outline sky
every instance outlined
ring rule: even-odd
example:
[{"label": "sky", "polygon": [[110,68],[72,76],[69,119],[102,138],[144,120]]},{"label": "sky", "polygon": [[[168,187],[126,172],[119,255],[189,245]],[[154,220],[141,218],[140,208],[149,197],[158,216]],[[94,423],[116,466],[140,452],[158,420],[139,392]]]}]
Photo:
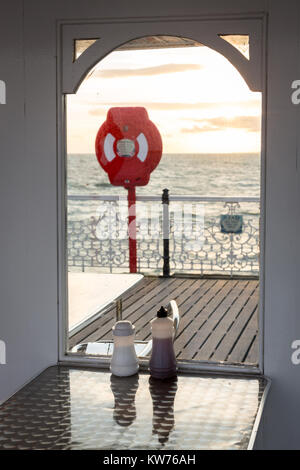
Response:
[{"label": "sky", "polygon": [[150,118],[158,128],[162,136],[164,153],[256,153],[260,151],[261,93],[250,91],[245,81],[236,69],[220,54],[206,47],[185,47],[151,50],[115,51],[106,56],[88,75],[82,83],[76,94],[67,96],[67,127],[68,153],[94,153],[94,144],[97,131],[105,120],[108,109],[113,106],[145,106]]}]

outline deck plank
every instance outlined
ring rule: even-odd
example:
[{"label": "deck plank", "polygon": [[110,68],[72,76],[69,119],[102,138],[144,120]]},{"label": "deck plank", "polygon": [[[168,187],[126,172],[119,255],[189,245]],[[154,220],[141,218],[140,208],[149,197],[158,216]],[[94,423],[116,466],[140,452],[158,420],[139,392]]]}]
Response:
[{"label": "deck plank", "polygon": [[256,309],[250,318],[248,323],[243,331],[240,335],[232,351],[228,357],[228,361],[231,362],[244,363],[248,352],[248,351],[258,334],[258,318],[255,313],[257,309]]},{"label": "deck plank", "polygon": [[190,282],[182,279],[175,283],[166,283],[165,288],[154,296],[151,300],[144,304],[143,307],[138,310],[135,315],[130,315],[130,321],[133,321],[136,327],[136,339],[144,341],[151,335],[151,331],[150,322],[156,315],[157,310],[159,309],[161,305],[167,306],[166,305],[170,299],[174,298],[174,294],[179,290],[185,291],[189,286]]},{"label": "deck plank", "polygon": [[[258,314],[259,282],[255,280],[205,279],[177,278],[146,278],[123,295],[123,320],[128,319],[136,326],[136,340],[148,340],[151,336],[150,322],[160,305],[165,305],[172,299],[176,300],[180,313],[180,325],[177,337],[175,341],[175,352],[178,359],[187,360],[243,363],[258,364]],[[77,344],[84,342],[112,339],[112,327],[115,322],[115,310],[113,306],[101,317],[81,331],[75,334],[69,341],[70,348]]]},{"label": "deck plank", "polygon": [[[164,304],[166,306],[170,300],[175,300],[180,310],[180,314],[182,315],[181,309],[182,303],[183,305],[185,299],[188,298],[196,292],[198,291],[199,287],[202,283],[197,280],[188,280],[182,285],[177,287],[168,298],[163,301],[165,302],[160,302],[160,304]],[[139,334],[141,340],[146,340],[151,337],[150,325],[145,318],[142,327],[137,329],[137,334]],[[152,317],[154,318],[156,311]],[[161,306],[158,303],[157,307]]]},{"label": "deck plank", "polygon": [[[130,320],[136,327],[140,319],[144,319],[146,314],[147,314],[148,323],[155,315],[157,305],[163,302],[171,296],[174,290],[185,282],[184,279],[161,279],[162,282],[145,296],[144,296],[134,303],[128,308],[123,310],[123,320]],[[112,327],[116,321],[113,315],[110,320],[100,332],[96,332],[89,336],[88,341],[96,341],[100,339],[112,339]],[[142,338],[136,337],[137,340]]]},{"label": "deck plank", "polygon": [[234,288],[227,296],[210,318],[199,330],[199,345],[193,358],[197,360],[201,357],[201,359],[209,360],[218,347],[227,336],[227,334],[240,312],[255,289],[251,281],[239,281]]},{"label": "deck plank", "polygon": [[226,338],[221,344],[213,355],[211,360],[217,361],[224,360],[228,360],[228,357],[231,353],[235,345],[239,339],[244,329],[247,325],[256,309],[258,304],[258,297],[255,291],[251,298],[250,296],[247,302],[242,309],[238,317],[230,329],[227,333]]},{"label": "deck plank", "polygon": [[244,360],[244,363],[249,364],[257,364],[258,360],[259,350],[259,336],[257,335],[254,340],[247,355]]},{"label": "deck plank", "polygon": [[180,310],[180,314],[181,318],[180,327],[177,337],[175,341],[175,351],[178,358],[185,345],[190,339],[195,332],[193,326],[193,322],[196,317],[203,308],[201,308],[200,303],[204,305],[208,305],[219,291],[220,291],[224,285],[225,287],[226,281],[209,280],[206,284],[202,286],[199,290],[193,297],[193,302],[187,302],[187,308],[183,305]]},{"label": "deck plank", "polygon": [[[198,349],[199,344],[198,335],[199,330],[212,315],[224,300],[237,282],[238,281],[234,281],[233,285],[230,281],[226,281],[224,285],[222,281],[218,281],[216,287],[222,286],[221,287],[212,297],[209,302],[203,302],[203,300],[196,305],[198,313],[192,318],[188,327],[184,332],[185,342],[181,344],[182,350],[177,356],[179,359],[183,359],[187,353],[191,358]],[[184,351],[187,350],[188,352]]]}]

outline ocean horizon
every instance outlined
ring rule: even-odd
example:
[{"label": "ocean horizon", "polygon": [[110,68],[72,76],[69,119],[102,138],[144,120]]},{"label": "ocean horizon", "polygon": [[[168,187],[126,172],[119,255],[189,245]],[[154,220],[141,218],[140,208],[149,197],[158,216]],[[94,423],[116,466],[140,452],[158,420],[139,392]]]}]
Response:
[{"label": "ocean horizon", "polygon": [[[260,153],[228,153],[224,154],[202,153],[196,154],[188,153],[184,154],[164,153],[158,166],[151,175],[148,186],[137,187],[137,194],[146,195],[161,195],[163,188],[168,188],[172,195],[192,195],[212,197],[260,197]],[[105,171],[99,165],[95,155],[91,154],[67,154],[67,179],[68,195],[124,195],[126,190],[121,187],[112,186]]]}]

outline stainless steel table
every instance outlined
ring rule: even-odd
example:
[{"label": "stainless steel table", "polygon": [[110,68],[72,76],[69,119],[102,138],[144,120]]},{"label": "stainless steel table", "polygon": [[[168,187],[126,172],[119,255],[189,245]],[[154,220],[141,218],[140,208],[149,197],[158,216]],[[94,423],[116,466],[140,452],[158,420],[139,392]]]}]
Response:
[{"label": "stainless steel table", "polygon": [[166,381],[153,380],[145,373],[127,378],[118,378],[111,375],[108,371],[55,366],[48,369],[0,407],[0,449],[144,449],[179,450],[194,449],[246,449],[252,447],[256,428],[268,387],[268,380],[258,377],[239,377],[204,375],[179,375],[177,379]]}]

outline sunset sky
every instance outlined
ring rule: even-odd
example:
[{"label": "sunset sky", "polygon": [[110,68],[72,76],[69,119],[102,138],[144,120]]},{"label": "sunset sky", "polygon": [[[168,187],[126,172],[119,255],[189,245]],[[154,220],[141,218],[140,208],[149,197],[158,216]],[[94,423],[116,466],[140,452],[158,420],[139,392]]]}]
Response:
[{"label": "sunset sky", "polygon": [[94,153],[94,142],[98,129],[106,118],[107,110],[113,106],[144,106],[148,111],[149,117],[157,126],[162,136],[164,153],[251,153],[260,151],[260,135],[261,93],[252,93],[238,71],[221,55],[206,47],[187,47],[162,49],[126,51],[116,51],[110,54],[97,65],[81,85],[76,95],[67,96],[68,153]]}]

